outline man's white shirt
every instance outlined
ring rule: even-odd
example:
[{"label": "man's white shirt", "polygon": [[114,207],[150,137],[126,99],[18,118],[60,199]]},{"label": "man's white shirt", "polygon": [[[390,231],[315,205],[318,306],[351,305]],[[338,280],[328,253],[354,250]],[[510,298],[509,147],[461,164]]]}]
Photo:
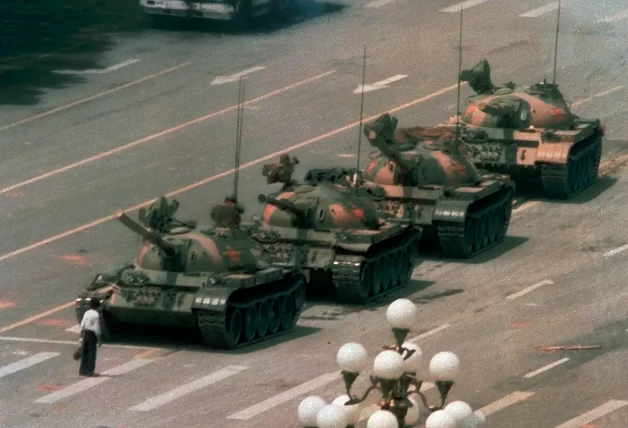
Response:
[{"label": "man's white shirt", "polygon": [[80,326],[81,330],[89,330],[93,331],[96,335],[100,335],[100,331],[99,314],[96,310],[92,309],[86,311],[81,322]]}]

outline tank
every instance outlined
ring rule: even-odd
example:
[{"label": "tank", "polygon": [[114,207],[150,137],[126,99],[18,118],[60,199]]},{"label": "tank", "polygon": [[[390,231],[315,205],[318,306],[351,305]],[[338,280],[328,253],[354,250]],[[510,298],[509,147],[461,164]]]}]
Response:
[{"label": "tank", "polygon": [[362,172],[364,186],[377,186],[385,190],[385,198],[377,203],[387,214],[394,217],[410,219],[424,229],[422,248],[435,247],[451,258],[467,258],[475,256],[502,242],[506,236],[510,221],[515,184],[504,174],[481,173],[474,165],[469,155],[451,129],[442,127],[425,127],[397,128],[397,118],[384,114],[374,121],[365,124],[363,130],[371,145],[379,150],[370,155],[370,163]]},{"label": "tank", "polygon": [[286,266],[294,265],[294,248],[300,249],[300,255],[308,286],[323,289],[332,288],[340,302],[346,304],[363,304],[408,284],[414,267],[422,229],[407,220],[387,221],[372,200],[359,188],[351,184],[351,171],[339,169],[331,170],[309,170],[304,181],[299,183],[291,179],[293,169],[287,157],[278,164],[264,166],[263,174],[267,176],[270,183],[281,181],[285,184],[281,190],[270,195],[259,194],[258,200],[264,207],[259,223],[258,241],[263,244],[268,252],[283,258]]},{"label": "tank", "polygon": [[[555,199],[568,199],[592,184],[597,178],[605,129],[599,119],[584,119],[574,114],[557,85],[544,82],[528,86],[520,86],[511,82],[497,87],[491,82],[489,62],[482,60],[474,68],[461,71],[460,80],[467,81],[476,94],[468,98],[466,111],[458,118],[464,127],[461,138],[477,166],[490,171],[507,173],[520,182],[540,178],[546,196]],[[453,124],[457,117],[452,117],[449,122]]]},{"label": "tank", "polygon": [[297,267],[276,266],[271,259],[263,257],[261,246],[251,239],[249,232],[238,227],[239,207],[227,198],[224,204],[216,206],[211,210],[214,226],[201,227],[192,222],[181,222],[172,217],[179,205],[175,199],[170,205],[163,196],[158,204],[140,212],[140,219],[146,228],[119,210],[115,213],[116,219],[132,232],[143,238],[145,242],[132,262],[110,272],[98,274],[87,288],[76,300],[76,313],[79,323],[93,298],[101,299],[103,334],[105,338],[126,323],[195,328],[199,330],[207,346],[222,349],[233,349],[266,340],[291,330],[299,319],[304,299],[304,276]]}]

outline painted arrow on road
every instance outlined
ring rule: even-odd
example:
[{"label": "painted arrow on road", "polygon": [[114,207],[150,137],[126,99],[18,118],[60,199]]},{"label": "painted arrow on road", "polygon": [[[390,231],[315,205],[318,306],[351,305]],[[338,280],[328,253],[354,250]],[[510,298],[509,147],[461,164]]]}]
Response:
[{"label": "painted arrow on road", "polygon": [[[369,92],[381,89],[386,88],[388,84],[401,80],[409,76],[406,75],[397,75],[387,79],[371,84],[364,85],[364,92]],[[362,92],[363,86],[359,85],[357,89],[354,90],[354,94],[359,94]]]},{"label": "painted arrow on road", "polygon": [[265,69],[266,67],[262,66],[258,66],[227,76],[219,76],[214,79],[211,83],[211,85],[218,85],[238,81],[240,77]]},{"label": "painted arrow on road", "polygon": [[106,74],[120,69],[127,66],[141,61],[140,59],[131,59],[121,63],[108,67],[104,69],[98,69],[76,70],[54,70],[55,73],[62,74]]}]

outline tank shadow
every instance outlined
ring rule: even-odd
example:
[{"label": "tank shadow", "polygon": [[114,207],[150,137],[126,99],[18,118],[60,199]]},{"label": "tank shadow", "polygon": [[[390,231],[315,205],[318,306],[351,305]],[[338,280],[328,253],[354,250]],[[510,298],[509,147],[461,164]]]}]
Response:
[{"label": "tank shadow", "polygon": [[153,22],[149,18],[148,25],[158,30],[177,32],[197,32],[215,35],[220,38],[223,35],[238,35],[243,36],[259,34],[270,34],[279,31],[329,15],[339,13],[349,6],[329,1],[307,1],[301,0],[301,4],[296,14],[290,17],[279,19],[268,19],[263,16],[258,19],[252,20],[248,25],[238,28],[228,21],[218,21],[190,18],[181,18],[167,17],[159,19]]},{"label": "tank shadow", "polygon": [[244,354],[261,350],[295,339],[313,334],[321,330],[313,327],[297,326],[289,332],[271,339],[252,345],[234,350],[228,350],[212,348],[203,345],[203,340],[197,329],[189,329],[170,327],[146,325],[124,325],[123,333],[116,332],[106,343],[110,345],[130,345],[140,347],[148,347],[165,349],[173,351],[188,350],[210,353]]},{"label": "tank shadow", "polygon": [[447,258],[438,250],[434,250],[426,251],[420,255],[425,261],[437,261],[454,262],[464,264],[478,264],[485,263],[497,258],[518,247],[530,239],[526,237],[507,235],[502,243],[476,256],[469,259],[461,259]]},{"label": "tank shadow", "polygon": [[528,202],[537,201],[553,204],[581,204],[589,202],[593,200],[610,188],[617,182],[617,178],[612,176],[602,175],[593,184],[574,196],[573,198],[566,200],[560,200],[550,199],[546,197],[540,182],[532,181],[521,184],[517,184],[517,200],[513,207],[516,208]]}]

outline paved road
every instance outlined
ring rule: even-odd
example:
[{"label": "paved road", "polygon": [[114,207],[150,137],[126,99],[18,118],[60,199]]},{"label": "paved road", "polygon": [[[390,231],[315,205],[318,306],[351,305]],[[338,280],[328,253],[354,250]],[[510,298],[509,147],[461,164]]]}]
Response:
[{"label": "paved road", "polygon": [[[294,427],[298,398],[308,393],[302,384],[316,378],[312,391],[331,399],[343,389],[335,373],[334,352],[347,340],[359,340],[375,352],[388,333],[382,324],[386,304],[395,298],[409,296],[422,306],[420,332],[448,325],[420,341],[427,355],[447,348],[459,353],[466,369],[453,394],[479,408],[494,402],[505,407],[489,415],[490,427],[556,426],[611,400],[628,400],[619,372],[625,357],[621,281],[622,253],[604,255],[628,242],[622,235],[625,172],[610,167],[609,160],[624,153],[626,119],[625,40],[628,30],[624,3],[618,1],[595,7],[579,0],[567,4],[562,12],[558,81],[581,115],[600,117],[608,126],[604,158],[609,175],[571,203],[526,202],[517,209],[509,237],[502,247],[465,264],[428,259],[415,271],[416,281],[407,289],[369,308],[346,308],[330,303],[310,304],[292,336],[237,353],[206,352],[198,347],[160,344],[155,350],[103,346],[99,371],[122,367],[96,385],[80,383],[70,356],[77,333],[65,331],[76,324],[71,306],[39,316],[70,301],[96,272],[133,257],[138,239],[106,217],[116,208],[130,208],[165,193],[178,191],[182,217],[205,219],[210,206],[231,191],[232,175],[222,173],[232,168],[237,83],[211,84],[217,77],[265,66],[248,74],[245,122],[240,190],[249,214],[259,212],[254,196],[269,189],[260,183],[261,165],[277,159],[280,151],[301,144],[290,153],[302,158],[299,175],[322,161],[339,165],[355,165],[359,96],[353,93],[360,82],[362,44],[368,44],[367,84],[402,74],[406,77],[366,96],[365,116],[394,109],[402,124],[439,122],[455,112],[457,13],[447,12],[453,1],[421,2],[347,3],[344,9],[272,33],[221,37],[200,33],[153,31],[123,39],[103,60],[106,67],[134,59],[142,60],[106,74],[87,75],[87,82],[49,93],[37,107],[3,107],[0,128],[0,199],[5,220],[0,234],[2,367],[0,422],[4,426],[234,426]],[[467,68],[481,58],[490,59],[494,82],[551,80],[555,11],[544,2],[486,1],[466,1],[463,62]],[[539,355],[534,345],[601,343],[602,350]],[[625,427],[628,405],[595,422],[596,426]],[[545,280],[553,282],[511,301],[504,297]],[[529,380],[522,376],[563,358],[571,359]],[[174,388],[182,396],[171,401],[159,397]],[[94,405],[82,391],[87,387],[103,404]],[[270,397],[259,414],[246,409]],[[510,405],[501,398],[517,392]],[[42,398],[63,391],[64,398]],[[217,373],[228,377],[215,383]]]}]

